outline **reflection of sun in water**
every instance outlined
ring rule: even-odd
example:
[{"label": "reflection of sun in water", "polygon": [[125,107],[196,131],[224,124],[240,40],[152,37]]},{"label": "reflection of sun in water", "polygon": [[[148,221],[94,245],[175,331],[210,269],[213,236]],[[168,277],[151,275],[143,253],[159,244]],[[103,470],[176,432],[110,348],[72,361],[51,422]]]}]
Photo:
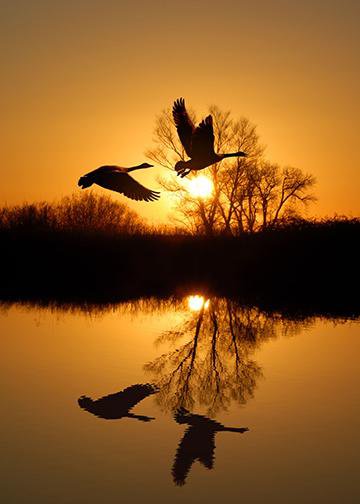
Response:
[{"label": "reflection of sun in water", "polygon": [[207,309],[209,305],[210,301],[209,299],[205,301],[205,297],[198,295],[191,295],[189,296],[188,297],[188,305],[190,310],[193,311],[200,311],[204,306],[204,309]]},{"label": "reflection of sun in water", "polygon": [[212,195],[213,190],[213,183],[210,178],[203,175],[201,175],[194,178],[190,179],[188,185],[189,191],[192,196],[204,199]]}]

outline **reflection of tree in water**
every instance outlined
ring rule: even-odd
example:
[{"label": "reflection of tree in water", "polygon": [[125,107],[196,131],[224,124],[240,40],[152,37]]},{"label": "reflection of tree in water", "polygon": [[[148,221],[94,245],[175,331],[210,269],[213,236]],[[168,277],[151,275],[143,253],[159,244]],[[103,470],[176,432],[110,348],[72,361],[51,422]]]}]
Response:
[{"label": "reflection of tree in water", "polygon": [[278,314],[267,315],[256,308],[244,307],[232,301],[219,298],[213,298],[207,306],[205,302],[197,312],[189,312],[181,326],[162,334],[157,343],[171,343],[179,346],[143,366],[145,370],[150,373],[161,389],[156,399],[165,410],[173,410],[180,407],[192,409],[196,404],[206,406],[209,414],[213,414],[228,407],[233,400],[243,404],[252,397],[258,380],[262,375],[261,367],[250,357],[260,343],[279,334],[293,332],[297,326],[296,322],[286,321]]}]

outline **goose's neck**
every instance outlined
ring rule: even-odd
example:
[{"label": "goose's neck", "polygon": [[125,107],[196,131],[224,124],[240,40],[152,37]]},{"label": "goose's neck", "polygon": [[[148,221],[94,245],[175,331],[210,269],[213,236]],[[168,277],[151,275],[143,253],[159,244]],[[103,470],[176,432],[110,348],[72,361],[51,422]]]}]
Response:
[{"label": "goose's neck", "polygon": [[236,432],[243,433],[249,430],[248,428],[239,428],[227,427],[223,427],[219,429],[218,430],[218,431],[231,432]]},{"label": "goose's neck", "polygon": [[131,418],[136,419],[140,421],[144,421],[146,422],[150,421],[154,419],[153,417],[149,417],[144,415],[139,415],[128,412],[125,416],[129,418]]},{"label": "goose's neck", "polygon": [[142,165],[138,165],[131,167],[127,168],[127,172],[130,172],[135,170],[143,168],[142,167]]},{"label": "goose's neck", "polygon": [[232,153],[221,154],[222,158],[235,157],[243,157],[247,154],[243,153],[245,152],[239,151],[238,152]]}]

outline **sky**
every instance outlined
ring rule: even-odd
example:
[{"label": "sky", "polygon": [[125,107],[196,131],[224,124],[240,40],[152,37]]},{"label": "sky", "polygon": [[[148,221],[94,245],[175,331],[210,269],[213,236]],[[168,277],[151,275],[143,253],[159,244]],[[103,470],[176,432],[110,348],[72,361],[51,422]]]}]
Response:
[{"label": "sky", "polygon": [[[267,146],[266,157],[271,161],[300,168],[318,179],[315,192],[319,200],[309,213],[317,216],[360,215],[360,107],[359,92],[360,70],[360,2],[353,0],[274,1],[208,0],[174,1],[152,0],[71,0],[0,0],[0,34],[2,61],[0,86],[1,128],[0,204],[16,204],[25,201],[55,200],[80,190],[77,186],[78,177],[103,164],[131,166],[147,161],[144,153],[152,144],[155,117],[182,95],[200,118],[212,103],[232,112],[234,119],[244,116],[257,125],[261,141]],[[164,192],[158,203],[132,202],[117,194],[112,197],[124,201],[152,222],[166,222],[170,208],[168,196]],[[164,169],[157,168],[135,173],[135,178],[151,189],[160,188],[156,178]]]}]

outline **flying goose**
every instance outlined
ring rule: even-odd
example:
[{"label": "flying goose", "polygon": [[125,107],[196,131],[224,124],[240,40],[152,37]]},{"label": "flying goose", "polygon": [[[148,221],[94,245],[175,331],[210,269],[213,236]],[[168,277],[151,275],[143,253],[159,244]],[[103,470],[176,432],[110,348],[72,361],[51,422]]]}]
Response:
[{"label": "flying goose", "polygon": [[126,168],[113,165],[102,166],[86,174],[79,179],[78,184],[82,189],[89,187],[93,184],[96,184],[106,189],[109,189],[123,194],[128,198],[139,201],[154,201],[160,198],[159,192],[148,189],[142,185],[130,176],[128,172],[143,168],[148,168],[154,166],[147,163],[143,163],[133,167]]},{"label": "flying goose", "polygon": [[136,419],[147,422],[154,419],[151,417],[133,414],[129,412],[135,405],[147,397],[158,392],[158,388],[154,385],[148,383],[146,384],[138,384],[130,386],[119,392],[102,397],[96,400],[94,400],[86,396],[82,396],[78,399],[78,403],[81,408],[100,418],[107,419],[120,419],[124,417]]},{"label": "flying goose", "polygon": [[215,436],[217,432],[234,432],[243,433],[249,430],[248,428],[240,428],[226,427],[222,424],[205,416],[197,414],[193,414],[183,407],[179,407],[174,414],[174,420],[179,424],[189,424],[186,430],[183,437],[179,443],[172,468],[172,472],[174,483],[180,486],[185,484],[187,476],[193,463],[197,460],[208,469],[212,469],[214,464],[215,453]]},{"label": "flying goose", "polygon": [[195,128],[195,127],[186,110],[185,105],[185,101],[182,97],[174,102],[173,109],[173,116],[179,137],[186,153],[191,159],[187,161],[178,161],[175,166],[178,175],[184,177],[189,174],[192,170],[201,170],[228,157],[245,157],[247,154],[241,151],[233,153],[223,154],[214,153],[214,143],[213,120],[210,114]]}]

